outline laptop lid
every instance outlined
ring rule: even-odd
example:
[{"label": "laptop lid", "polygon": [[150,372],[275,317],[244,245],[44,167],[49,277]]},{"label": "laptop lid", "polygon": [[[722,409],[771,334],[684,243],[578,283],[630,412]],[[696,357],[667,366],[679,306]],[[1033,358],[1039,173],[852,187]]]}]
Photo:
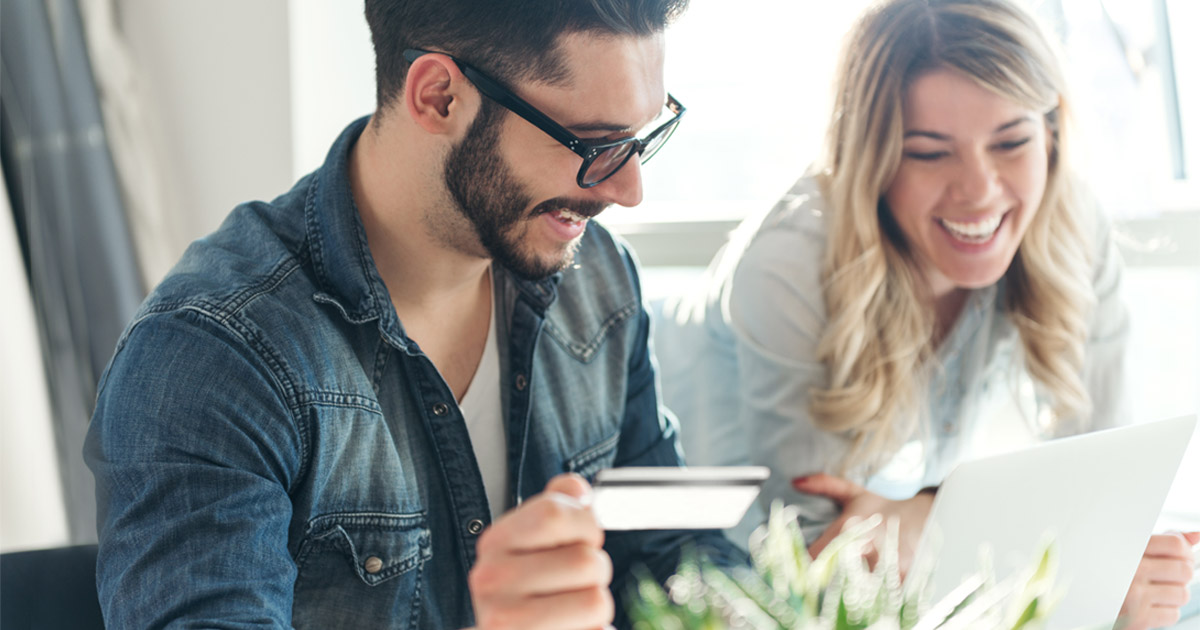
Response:
[{"label": "laptop lid", "polygon": [[1194,429],[1197,416],[1190,416],[1118,428],[1050,441],[1022,450],[962,463],[950,473],[938,491],[917,552],[914,571],[932,563],[931,593],[936,603],[980,567],[981,547],[989,546],[997,581],[1031,566],[1041,544],[1049,535],[1058,547],[1060,562],[1055,586],[1066,591],[1047,624],[1048,629],[1111,626],[1117,615]]}]

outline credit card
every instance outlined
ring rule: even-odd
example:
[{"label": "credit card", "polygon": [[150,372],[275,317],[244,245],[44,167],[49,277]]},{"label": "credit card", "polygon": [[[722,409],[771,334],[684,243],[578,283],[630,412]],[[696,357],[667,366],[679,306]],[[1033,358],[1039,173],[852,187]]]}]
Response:
[{"label": "credit card", "polygon": [[593,510],[601,526],[607,530],[707,529],[725,529],[737,524],[758,494],[763,483],[769,475],[769,469],[761,466],[740,466],[736,467],[631,467],[607,469],[598,472],[593,483]]}]

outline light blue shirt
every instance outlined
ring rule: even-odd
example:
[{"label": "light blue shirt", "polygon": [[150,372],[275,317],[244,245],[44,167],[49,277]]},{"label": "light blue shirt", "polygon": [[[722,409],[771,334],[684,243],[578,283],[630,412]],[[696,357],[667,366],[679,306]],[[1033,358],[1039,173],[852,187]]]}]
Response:
[{"label": "light blue shirt", "polygon": [[[802,525],[811,541],[839,512],[831,501],[795,492],[790,483],[794,477],[821,472],[836,473],[851,444],[849,437],[817,429],[809,414],[810,389],[827,386],[827,367],[815,357],[828,320],[821,287],[821,263],[826,247],[826,216],[829,211],[815,180],[805,177],[768,212],[746,219],[708,269],[702,292],[667,301],[656,324],[655,340],[665,402],[678,415],[687,462],[693,465],[767,465],[773,471],[757,503],[731,537],[742,546],[775,499],[799,506]],[[1123,354],[1129,328],[1127,312],[1119,297],[1121,263],[1102,220],[1098,242],[1093,279],[1097,300],[1086,349],[1084,379],[1095,408],[1090,424],[1066,423],[1050,431],[1044,422],[1049,402],[1038,395],[1025,369],[1018,331],[1002,310],[1005,281],[970,292],[966,306],[937,351],[925,405],[912,438],[883,463],[850,471],[848,476],[883,496],[906,499],[922,487],[939,484],[958,461],[1020,446],[1035,440],[1116,425],[1128,416],[1123,411]]]}]

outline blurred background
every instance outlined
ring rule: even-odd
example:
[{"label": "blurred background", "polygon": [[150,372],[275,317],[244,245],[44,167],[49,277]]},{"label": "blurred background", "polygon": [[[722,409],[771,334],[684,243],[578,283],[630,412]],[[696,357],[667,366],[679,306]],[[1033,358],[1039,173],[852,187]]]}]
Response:
[{"label": "blurred background", "polygon": [[[273,198],[323,161],[328,146],[347,123],[374,110],[373,54],[360,3],[312,0],[0,0],[0,113],[4,185],[0,200],[0,290],[10,305],[0,313],[0,552],[94,542],[94,486],[79,454],[98,379],[125,324],[144,295],[163,276],[190,241],[213,230],[239,201]],[[1128,364],[1134,422],[1198,412],[1200,401],[1200,45],[1192,36],[1200,24],[1200,4],[1192,0],[1043,0],[1031,4],[1062,42],[1082,129],[1079,170],[1117,223],[1127,267],[1124,289],[1134,326]],[[646,171],[646,201],[635,209],[612,209],[601,219],[631,242],[643,264],[647,297],[655,300],[693,284],[741,216],[775,202],[814,157],[827,119],[830,77],[841,37],[865,0],[743,0],[736,2],[697,1],[668,35],[667,88],[689,107],[684,124]],[[1200,527],[1200,439],[1194,438],[1159,527]]]}]

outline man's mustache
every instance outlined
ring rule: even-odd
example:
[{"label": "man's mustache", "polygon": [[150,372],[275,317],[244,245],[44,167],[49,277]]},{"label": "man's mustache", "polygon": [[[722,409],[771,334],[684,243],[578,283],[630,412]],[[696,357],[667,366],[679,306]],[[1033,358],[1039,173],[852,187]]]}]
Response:
[{"label": "man's mustache", "polygon": [[606,209],[610,204],[605,202],[595,201],[574,200],[564,197],[560,197],[543,202],[534,207],[531,214],[535,216],[563,209],[569,210],[579,215],[589,219],[596,216]]}]

